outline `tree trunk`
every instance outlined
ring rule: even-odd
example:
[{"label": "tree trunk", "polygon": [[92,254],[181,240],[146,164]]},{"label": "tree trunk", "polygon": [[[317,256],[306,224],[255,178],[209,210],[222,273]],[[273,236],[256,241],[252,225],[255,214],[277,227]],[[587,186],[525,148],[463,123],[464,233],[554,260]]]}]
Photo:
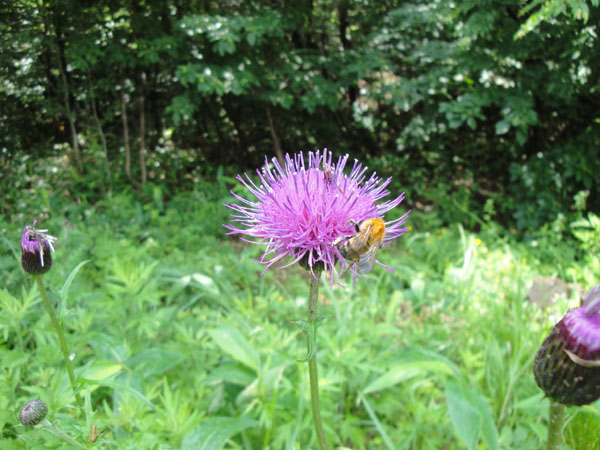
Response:
[{"label": "tree trunk", "polygon": [[244,118],[238,107],[232,101],[230,96],[226,95],[221,98],[223,107],[228,117],[233,124],[236,131],[238,155],[243,155],[247,153],[249,147],[242,122],[245,120],[247,122],[251,119],[247,118]]},{"label": "tree trunk", "polygon": [[202,108],[208,115],[215,128],[216,133],[220,144],[225,149],[226,143],[224,137],[219,124],[218,117],[215,117],[210,104],[206,101],[202,101]]},{"label": "tree trunk", "polygon": [[[352,49],[352,41],[348,40],[347,34],[349,26],[349,13],[348,15],[349,4],[349,0],[340,0],[338,3],[338,14],[339,26],[338,30],[341,43],[344,50],[348,50]],[[351,106],[356,100],[358,95],[358,82],[356,81],[348,86],[347,86],[349,102]]]},{"label": "tree trunk", "polygon": [[104,162],[106,175],[108,180],[109,186],[112,186],[112,177],[105,135],[100,121],[98,116],[96,107],[95,102],[95,97],[93,88],[92,77],[91,73],[88,69],[88,78],[90,94],[90,100],[92,112],[93,117],[99,132],[100,137],[104,155]]},{"label": "tree trunk", "polygon": [[272,107],[270,103],[267,103],[266,111],[273,143],[276,156],[280,164],[283,166],[285,161],[284,154],[282,149],[280,137],[272,114]]},{"label": "tree trunk", "polygon": [[121,116],[123,128],[123,135],[125,155],[125,172],[127,177],[129,181],[132,181],[131,170],[131,153],[129,143],[129,134],[127,113],[127,109],[126,105],[127,101],[125,89],[125,84],[124,79],[121,78],[120,82],[121,90]]},{"label": "tree trunk", "polygon": [[55,23],[55,35],[51,36],[50,26],[44,1],[39,1],[38,5],[44,19],[44,34],[47,39],[54,44],[57,50],[58,62],[58,67],[63,87],[63,99],[65,110],[65,114],[69,123],[72,142],[72,148],[77,169],[80,174],[83,170],[82,158],[79,146],[74,114],[71,109],[70,100],[70,88],[68,79],[66,73],[66,68],[65,45],[61,37],[61,30],[59,25]]},{"label": "tree trunk", "polygon": [[146,153],[145,144],[145,113],[144,109],[145,95],[145,91],[144,87],[145,83],[145,73],[141,71],[140,80],[140,88],[141,92],[140,96],[139,111],[140,128],[139,132],[140,138],[139,161],[141,173],[141,184],[143,188],[147,180],[147,174],[145,158],[146,159],[145,151]]},{"label": "tree trunk", "polygon": [[66,61],[64,44],[61,39],[60,35],[60,31],[57,27],[57,43],[59,60],[58,64],[64,92],[63,97],[66,114],[69,122],[72,141],[72,147],[78,171],[81,173],[83,169],[82,159],[79,145],[74,113],[71,108],[70,101],[70,88],[66,72]]}]

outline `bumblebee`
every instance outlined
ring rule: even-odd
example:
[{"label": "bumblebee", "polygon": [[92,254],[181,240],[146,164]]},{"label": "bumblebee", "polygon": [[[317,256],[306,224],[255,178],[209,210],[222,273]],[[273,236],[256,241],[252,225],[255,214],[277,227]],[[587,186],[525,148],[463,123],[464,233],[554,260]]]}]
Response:
[{"label": "bumblebee", "polygon": [[336,239],[332,244],[338,248],[339,253],[347,260],[357,264],[359,271],[363,274],[369,273],[372,269],[385,236],[385,225],[383,220],[379,218],[372,218],[360,222],[350,221],[350,223],[355,225],[356,230],[356,234],[350,237],[341,237]]}]

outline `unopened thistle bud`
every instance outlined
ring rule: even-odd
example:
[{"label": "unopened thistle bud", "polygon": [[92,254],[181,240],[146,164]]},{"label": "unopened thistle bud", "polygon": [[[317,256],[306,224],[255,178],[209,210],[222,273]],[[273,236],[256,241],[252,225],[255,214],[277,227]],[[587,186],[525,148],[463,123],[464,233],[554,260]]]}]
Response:
[{"label": "unopened thistle bud", "polygon": [[555,325],[550,334],[544,341],[536,354],[533,368],[536,382],[549,398],[565,405],[583,405],[591,403],[600,397],[600,284],[590,290],[582,307],[571,310]]},{"label": "unopened thistle bud", "polygon": [[22,252],[22,256],[21,263],[24,270],[28,273],[34,275],[38,275],[46,273],[52,267],[52,258],[51,253],[54,251],[53,244],[56,240],[56,238],[45,233],[49,230],[39,230],[34,227],[35,223],[31,226],[25,226],[23,233],[21,242]]},{"label": "unopened thistle bud", "polygon": [[20,421],[23,425],[28,426],[33,426],[39,424],[43,420],[44,420],[48,412],[48,408],[45,402],[39,399],[34,399],[26,403],[22,408],[19,415]]}]

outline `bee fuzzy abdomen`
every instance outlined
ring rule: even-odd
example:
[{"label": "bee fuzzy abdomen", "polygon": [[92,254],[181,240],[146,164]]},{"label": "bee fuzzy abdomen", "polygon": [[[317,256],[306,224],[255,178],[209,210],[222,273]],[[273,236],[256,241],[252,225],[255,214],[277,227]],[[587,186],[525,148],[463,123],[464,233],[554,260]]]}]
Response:
[{"label": "bee fuzzy abdomen", "polygon": [[351,221],[356,227],[356,234],[348,238],[338,238],[334,243],[340,254],[346,261],[350,261],[357,264],[358,270],[362,273],[369,273],[376,261],[378,250],[385,236],[385,224],[383,220],[379,218],[373,218],[362,221],[358,223]]},{"label": "bee fuzzy abdomen", "polygon": [[370,219],[363,222],[360,227],[362,231],[367,231],[368,227],[369,239],[369,245],[376,243],[380,245],[383,240],[385,236],[385,224],[382,219],[378,218]]}]

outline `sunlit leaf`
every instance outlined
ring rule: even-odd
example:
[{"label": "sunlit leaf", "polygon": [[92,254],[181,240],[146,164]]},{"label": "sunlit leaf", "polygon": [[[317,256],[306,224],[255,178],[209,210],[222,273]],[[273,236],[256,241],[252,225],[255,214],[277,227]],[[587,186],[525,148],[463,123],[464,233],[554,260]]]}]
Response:
[{"label": "sunlit leaf", "polygon": [[234,418],[228,417],[212,417],[205,420],[193,430],[184,437],[181,448],[184,450],[220,450],[225,444],[228,439],[239,432],[245,429],[256,425],[255,421],[249,418],[243,417]]},{"label": "sunlit leaf", "polygon": [[222,326],[215,329],[209,330],[209,333],[214,340],[216,344],[220,347],[222,351],[228,354],[238,361],[251,368],[257,370],[260,364],[260,360],[257,353],[237,329],[230,326]]}]

